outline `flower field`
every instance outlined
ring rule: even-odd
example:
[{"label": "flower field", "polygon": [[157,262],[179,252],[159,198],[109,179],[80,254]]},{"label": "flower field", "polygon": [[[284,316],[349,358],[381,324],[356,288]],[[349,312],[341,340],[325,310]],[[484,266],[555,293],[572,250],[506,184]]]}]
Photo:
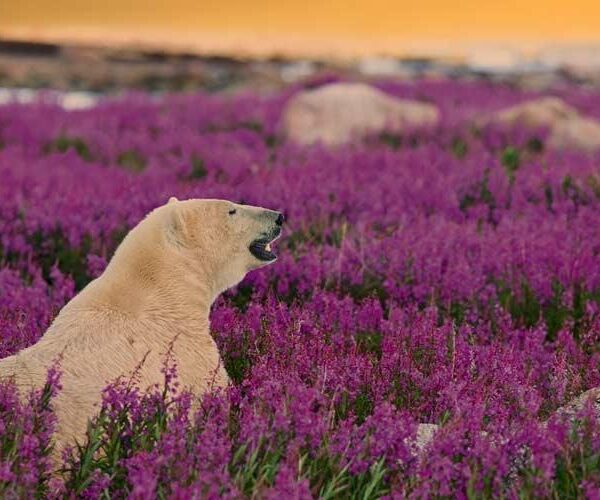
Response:
[{"label": "flower field", "polygon": [[[214,304],[210,324],[233,385],[225,391],[207,394],[190,410],[194,396],[177,390],[176,366],[165,357],[165,385],[146,392],[124,379],[105,388],[103,408],[88,429],[88,440],[64,455],[60,472],[51,473],[52,399],[60,388],[60,370],[51,370],[45,390],[19,398],[9,380],[0,383],[0,497],[168,498],[493,498],[600,498],[600,425],[589,404],[572,420],[555,412],[588,389],[600,386],[600,156],[545,148],[545,130],[472,129],[470,117],[521,102],[539,94],[481,82],[384,83],[379,86],[393,95],[436,103],[442,115],[440,126],[399,135],[381,134],[339,149],[296,146],[283,140],[278,123],[282,108],[295,87],[275,96],[201,94],[133,95],[103,101],[94,109],[68,112],[48,100],[31,105],[0,106],[0,358],[36,343],[63,304],[101,272],[121,238],[148,212],[170,198],[223,198],[285,211],[287,219],[284,235],[277,245],[278,263],[253,273]],[[600,120],[600,92],[571,87],[554,94]],[[438,424],[431,441],[418,442],[419,424]]]}]

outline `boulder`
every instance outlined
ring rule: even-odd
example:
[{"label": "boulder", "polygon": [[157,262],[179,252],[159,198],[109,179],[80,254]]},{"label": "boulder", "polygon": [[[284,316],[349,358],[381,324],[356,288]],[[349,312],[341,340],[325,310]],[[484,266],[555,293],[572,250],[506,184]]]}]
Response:
[{"label": "boulder", "polygon": [[582,411],[587,403],[591,401],[592,407],[599,420],[600,418],[600,386],[586,391],[572,400],[567,404],[556,411],[556,415],[568,418],[570,420],[574,420],[579,412]]},{"label": "boulder", "polygon": [[[581,394],[556,411],[553,415],[565,418],[570,421],[575,421],[578,415],[584,408],[587,403],[590,402],[600,420],[600,387],[595,387]],[[415,441],[416,449],[419,454],[423,453],[433,439],[435,434],[440,428],[438,424],[423,423],[418,425]],[[482,435],[486,434],[484,431]]]},{"label": "boulder", "polygon": [[433,438],[435,433],[439,430],[440,426],[436,424],[425,423],[418,425],[415,443],[418,453],[422,453]]},{"label": "boulder", "polygon": [[395,133],[416,128],[435,125],[439,120],[439,112],[436,106],[416,101],[396,98],[368,85],[360,83],[335,83],[300,92],[289,100],[282,114],[282,125],[286,138],[303,146],[320,142],[328,146],[338,146],[354,140],[359,140],[368,135],[384,131]]},{"label": "boulder", "polygon": [[558,149],[579,149],[577,150],[592,152],[600,149],[600,122],[593,119],[583,117],[579,117],[574,119],[566,120],[557,124],[551,131],[549,139],[549,146]]},{"label": "boulder", "polygon": [[511,127],[522,126],[532,129],[546,128],[549,132],[548,141],[548,146],[555,149],[572,149],[591,152],[600,149],[600,122],[580,114],[578,110],[566,103],[562,99],[554,97],[543,97],[507,108],[491,114],[479,121],[480,125],[492,124]]},{"label": "boulder", "polygon": [[522,125],[529,128],[551,128],[562,122],[578,117],[578,111],[560,99],[555,97],[545,97],[519,104],[493,113],[485,122],[507,126],[513,126]]}]

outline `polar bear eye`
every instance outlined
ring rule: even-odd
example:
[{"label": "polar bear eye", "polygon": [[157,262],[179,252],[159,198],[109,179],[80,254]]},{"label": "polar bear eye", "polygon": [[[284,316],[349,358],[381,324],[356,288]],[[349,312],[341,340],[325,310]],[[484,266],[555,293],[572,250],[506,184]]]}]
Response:
[{"label": "polar bear eye", "polygon": [[233,215],[236,214],[236,209],[232,209],[228,211],[229,215]]}]

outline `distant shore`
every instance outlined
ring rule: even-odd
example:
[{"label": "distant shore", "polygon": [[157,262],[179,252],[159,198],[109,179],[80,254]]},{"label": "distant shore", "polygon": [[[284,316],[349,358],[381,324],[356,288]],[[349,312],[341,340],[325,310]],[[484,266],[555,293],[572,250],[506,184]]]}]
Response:
[{"label": "distant shore", "polygon": [[479,45],[436,45],[432,42],[392,47],[378,51],[375,44],[358,47],[357,41],[318,44],[313,38],[282,41],[254,38],[254,43],[233,37],[168,37],[166,33],[127,35],[99,30],[48,32],[35,33],[25,30],[0,31],[0,88],[5,88],[2,100],[13,99],[14,93],[6,93],[11,89],[22,89],[19,99],[29,99],[32,91],[48,89],[69,92],[115,93],[127,89],[155,92],[204,90],[234,92],[248,90],[255,92],[277,91],[294,82],[325,78],[332,75],[345,79],[360,80],[391,78],[396,80],[451,79],[483,79],[508,83],[532,90],[545,90],[569,82],[600,88],[600,46],[555,44],[520,46],[483,42]]},{"label": "distant shore", "polygon": [[173,54],[185,53],[208,56],[223,55],[232,57],[261,59],[277,57],[302,58],[349,61],[371,57],[421,57],[453,62],[487,61],[489,65],[503,66],[535,60],[549,61],[561,63],[571,61],[578,65],[589,64],[600,67],[600,40],[575,40],[564,42],[553,40],[516,39],[506,40],[475,40],[465,41],[446,39],[414,39],[383,37],[362,37],[286,35],[263,34],[250,32],[188,32],[154,29],[112,29],[94,26],[52,27],[0,27],[0,40],[8,40],[68,45],[155,51]]}]

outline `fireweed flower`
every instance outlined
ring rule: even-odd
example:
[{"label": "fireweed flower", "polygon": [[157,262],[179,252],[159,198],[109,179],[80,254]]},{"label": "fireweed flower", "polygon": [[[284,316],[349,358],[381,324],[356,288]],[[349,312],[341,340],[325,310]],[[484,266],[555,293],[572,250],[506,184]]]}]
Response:
[{"label": "fireweed flower", "polygon": [[[284,209],[287,221],[277,265],[249,274],[241,284],[217,300],[211,313],[211,328],[233,385],[225,391],[212,391],[199,398],[178,385],[176,365],[166,358],[161,387],[138,387],[135,378],[115,380],[104,389],[101,412],[92,419],[87,440],[65,453],[62,472],[52,475],[49,451],[54,423],[52,404],[60,389],[57,367],[49,373],[47,388],[32,395],[19,394],[10,380],[0,383],[0,491],[4,496],[201,498],[357,496],[399,498],[525,496],[597,496],[600,486],[600,428],[591,402],[573,419],[560,418],[555,411],[580,393],[600,385],[600,181],[597,155],[546,148],[547,130],[508,129],[488,126],[474,134],[469,121],[474,114],[500,109],[541,95],[488,83],[426,82],[384,82],[377,86],[398,97],[427,100],[439,106],[442,121],[435,129],[415,130],[399,136],[384,134],[334,150],[288,144],[280,134],[279,115],[296,86],[271,96],[198,94],[151,96],[139,93],[102,101],[95,109],[67,113],[49,100],[28,106],[10,105],[0,108],[0,358],[35,344],[62,306],[80,289],[100,275],[121,239],[146,213],[172,196],[218,198]],[[590,116],[600,120],[599,92],[567,87],[555,93]],[[416,448],[419,422],[439,425],[430,442]]]}]

